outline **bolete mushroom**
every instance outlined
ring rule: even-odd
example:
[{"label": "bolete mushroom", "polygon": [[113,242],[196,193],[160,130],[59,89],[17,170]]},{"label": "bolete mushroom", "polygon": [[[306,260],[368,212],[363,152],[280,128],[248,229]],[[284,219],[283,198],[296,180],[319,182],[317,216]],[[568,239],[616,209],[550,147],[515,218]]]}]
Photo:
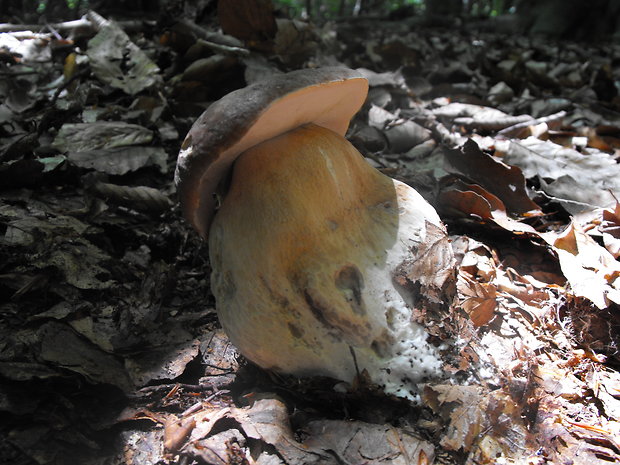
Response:
[{"label": "bolete mushroom", "polygon": [[[440,349],[429,342],[425,328],[414,321],[414,315],[423,315],[428,306],[450,306],[448,289],[453,285],[453,258],[446,232],[435,210],[411,187],[385,176],[370,165],[344,137],[350,121],[366,99],[368,82],[355,71],[338,67],[291,72],[231,93],[211,105],[194,124],[184,142],[178,158],[176,180],[184,215],[208,242],[212,270],[211,283],[221,324],[242,355],[265,368],[301,376],[322,375],[350,382],[363,371],[387,392],[406,397],[415,397],[417,383],[442,371]],[[216,196],[222,200],[216,212]]]}]

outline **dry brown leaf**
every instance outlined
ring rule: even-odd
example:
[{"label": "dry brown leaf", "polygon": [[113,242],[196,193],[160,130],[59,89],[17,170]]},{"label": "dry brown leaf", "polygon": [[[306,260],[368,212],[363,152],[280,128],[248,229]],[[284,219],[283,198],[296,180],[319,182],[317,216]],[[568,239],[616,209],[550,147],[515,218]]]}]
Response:
[{"label": "dry brown leaf", "polygon": [[496,272],[496,264],[499,260],[497,259],[496,254],[492,249],[484,244],[466,236],[461,236],[454,239],[452,243],[459,268],[459,270],[465,272],[479,280],[488,282],[494,279]]},{"label": "dry brown leaf", "polygon": [[562,233],[549,232],[539,235],[550,244],[558,256],[562,271],[570,284],[572,292],[576,296],[588,298],[595,306],[601,309],[608,307],[610,302],[620,303],[620,290],[619,286],[620,264],[611,254],[597,243],[578,225],[573,221]]},{"label": "dry brown leaf", "polygon": [[230,415],[231,410],[228,406],[223,408],[205,408],[192,416],[194,419],[196,424],[191,434],[189,442],[192,443],[198,440],[206,438],[210,435],[211,431],[218,421]]},{"label": "dry brown leaf", "polygon": [[494,286],[486,285],[488,289],[493,291],[489,296],[472,298],[466,299],[462,304],[463,309],[468,313],[472,321],[477,328],[485,325],[491,321],[495,315],[497,304]]},{"label": "dry brown leaf", "polygon": [[620,168],[613,156],[607,153],[593,150],[585,154],[571,148],[566,148],[549,141],[542,141],[533,137],[518,141],[512,141],[505,149],[504,158],[507,162],[520,167],[527,178],[552,179],[552,182],[541,183],[542,190],[560,202],[572,214],[598,207],[607,207],[613,205],[615,201],[610,191],[620,192]]},{"label": "dry brown leaf", "polygon": [[575,216],[575,221],[582,226],[584,230],[591,236],[596,239],[603,242],[605,249],[616,259],[620,257],[620,204],[614,195],[615,203],[610,208],[598,209]]},{"label": "dry brown leaf", "polygon": [[527,194],[524,177],[521,169],[515,166],[509,166],[482,152],[476,143],[470,139],[464,145],[461,149],[444,150],[446,161],[446,171],[466,178],[476,183],[495,196],[504,204],[507,212],[519,214],[540,210],[539,206],[531,200]]},{"label": "dry brown leaf", "polygon": [[620,133],[617,126],[608,126],[602,125],[595,128],[593,127],[585,127],[578,130],[579,134],[587,138],[588,142],[588,146],[605,152],[612,153],[620,147]]},{"label": "dry brown leaf", "polygon": [[535,376],[541,389],[555,397],[561,397],[570,400],[578,400],[584,393],[585,385],[565,368],[560,366],[560,364],[555,365],[547,364],[543,366],[534,367],[535,371]]},{"label": "dry brown leaf", "polygon": [[232,2],[222,1],[218,2],[218,19],[225,34],[228,34],[250,43],[262,42],[274,38],[277,32],[277,28],[274,13],[273,6],[270,0],[246,0],[241,2]]},{"label": "dry brown leaf", "polygon": [[459,292],[466,298],[462,301],[461,306],[469,315],[472,321],[477,328],[485,325],[493,319],[497,306],[497,289],[495,285],[491,283],[480,283],[475,281],[465,273],[460,273],[458,285]]},{"label": "dry brown leaf", "polygon": [[427,405],[442,417],[448,425],[440,444],[450,450],[462,450],[478,457],[481,463],[498,463],[498,459],[503,456],[518,461],[529,450],[525,445],[527,434],[525,428],[516,415],[516,406],[512,399],[500,390],[489,392],[481,386],[427,385],[422,396]]},{"label": "dry brown leaf", "polygon": [[394,465],[406,465],[422,463],[432,463],[435,454],[433,445],[404,430],[387,425],[376,425],[355,421],[320,420],[311,422],[303,431],[311,436],[303,444],[313,449],[321,449],[327,451],[331,451],[339,457],[342,463],[377,465],[388,463]]},{"label": "dry brown leaf", "polygon": [[257,463],[247,459],[252,457],[246,447],[246,439],[238,429],[231,428],[204,439],[194,442],[185,451],[202,460],[210,465],[219,465],[240,464],[244,465]]},{"label": "dry brown leaf", "polygon": [[192,417],[183,419],[171,418],[166,420],[164,427],[164,447],[169,451],[174,452],[178,451],[190,436],[196,425],[196,420]]},{"label": "dry brown leaf", "polygon": [[416,255],[418,260],[403,263],[396,272],[394,279],[404,287],[409,283],[420,283],[425,291],[427,298],[435,299],[435,301],[441,301],[443,297],[442,293],[447,282],[450,282],[454,274],[454,259],[452,255],[445,252],[450,248],[445,246],[449,240],[442,229],[432,223],[426,222],[426,238],[420,245]]},{"label": "dry brown leaf", "polygon": [[480,186],[470,184],[456,183],[456,188],[450,190],[446,189],[442,190],[439,195],[439,208],[447,214],[477,218],[494,223],[506,230],[517,233],[530,233],[534,234],[537,232],[532,227],[509,217],[502,201],[496,196],[487,191]]},{"label": "dry brown leaf", "polygon": [[462,307],[469,315],[472,321],[476,327],[480,327],[486,325],[494,318],[497,307],[497,302],[494,295],[492,297],[486,298],[471,298],[462,303]]},{"label": "dry brown leaf", "polygon": [[[546,458],[554,463],[557,459],[565,463],[569,459],[571,463],[587,465],[597,463],[602,459],[614,462],[620,459],[618,444],[614,444],[614,439],[620,431],[620,424],[615,421],[609,421],[602,417],[597,403],[583,401],[592,395],[602,391],[596,382],[586,384],[574,375],[580,371],[575,369],[574,362],[582,367],[588,364],[585,354],[576,353],[570,360],[549,363],[547,357],[536,357],[536,363],[530,364],[531,378],[536,381],[526,401],[534,415],[532,429],[537,433],[531,439],[548,453]],[[605,374],[596,369],[595,374]]]},{"label": "dry brown leaf", "polygon": [[[265,463],[276,455],[288,465],[335,465],[339,463],[365,463],[369,465],[379,465],[387,462],[396,465],[408,465],[412,463],[432,463],[435,448],[428,442],[416,437],[407,431],[387,425],[378,425],[355,421],[321,420],[312,421],[303,428],[304,441],[299,443],[290,427],[288,410],[284,403],[274,398],[265,397],[254,402],[252,406],[243,408],[228,408],[202,411],[182,421],[174,419],[167,445],[172,451],[188,439],[187,429],[192,428],[188,444],[183,450],[212,463],[227,463],[232,453],[247,457],[250,463]],[[245,444],[245,437],[254,440],[251,455]],[[220,433],[213,435],[214,430]]]},{"label": "dry brown leaf", "polygon": [[603,216],[603,220],[608,223],[608,227],[620,227],[620,203],[617,198],[615,204],[612,208],[607,208],[602,210]]}]

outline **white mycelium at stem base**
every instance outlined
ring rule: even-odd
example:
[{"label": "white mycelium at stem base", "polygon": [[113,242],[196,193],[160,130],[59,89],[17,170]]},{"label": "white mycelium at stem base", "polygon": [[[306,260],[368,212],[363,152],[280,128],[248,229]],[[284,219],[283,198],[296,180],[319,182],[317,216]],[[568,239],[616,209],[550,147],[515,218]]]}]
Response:
[{"label": "white mycelium at stem base", "polygon": [[[404,264],[415,263],[429,232],[445,231],[436,212],[415,190],[382,174],[369,165],[346,139],[328,129],[310,123],[254,146],[242,153],[235,163],[229,189],[209,231],[209,247],[212,266],[212,286],[221,322],[231,340],[246,357],[263,367],[297,375],[323,375],[350,382],[359,371],[367,370],[372,381],[385,387],[386,392],[405,397],[415,397],[415,385],[426,377],[437,375],[442,368],[438,349],[428,343],[424,328],[412,321],[412,309],[419,299],[413,292],[395,283],[394,276]],[[452,256],[449,244],[445,241],[443,256]],[[424,284],[417,289],[424,293]]]}]

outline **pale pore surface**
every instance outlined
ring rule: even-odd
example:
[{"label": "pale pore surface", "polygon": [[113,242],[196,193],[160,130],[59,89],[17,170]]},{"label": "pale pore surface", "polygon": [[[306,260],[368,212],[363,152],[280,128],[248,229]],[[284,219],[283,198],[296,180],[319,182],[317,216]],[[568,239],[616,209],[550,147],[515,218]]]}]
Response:
[{"label": "pale pore surface", "polygon": [[253,147],[240,156],[235,166],[230,190],[215,218],[210,233],[209,247],[213,269],[212,284],[221,323],[233,342],[245,356],[263,367],[298,375],[323,375],[350,382],[357,374],[352,349],[360,371],[366,369],[374,382],[386,386],[386,391],[405,397],[413,397],[416,383],[439,372],[441,363],[437,350],[428,344],[425,329],[411,321],[412,296],[393,282],[393,273],[404,261],[415,259],[417,246],[424,241],[429,224],[443,228],[435,211],[415,190],[380,173],[365,162],[357,150],[341,136],[325,128],[307,125]]}]

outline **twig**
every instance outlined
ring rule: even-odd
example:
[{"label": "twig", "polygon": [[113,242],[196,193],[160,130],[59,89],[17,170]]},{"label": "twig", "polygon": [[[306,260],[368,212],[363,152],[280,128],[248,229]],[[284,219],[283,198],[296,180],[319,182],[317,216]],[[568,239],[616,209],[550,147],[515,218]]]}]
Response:
[{"label": "twig", "polygon": [[50,105],[53,107],[61,92],[68,87],[71,83],[80,78],[85,77],[90,73],[90,69],[83,69],[73,75],[59,86],[54,93],[50,101]]},{"label": "twig", "polygon": [[[29,33],[38,32],[49,30],[54,30],[65,34],[81,30],[89,32],[93,34],[96,32],[96,28],[86,15],[80,19],[60,23],[42,24],[29,24],[25,25],[21,24],[0,23],[0,33]],[[127,32],[136,32],[144,29],[145,25],[154,25],[155,21],[135,20],[128,20],[115,22],[120,28]]]},{"label": "twig", "polygon": [[180,20],[179,24],[183,26],[199,38],[211,43],[231,48],[236,48],[243,49],[243,43],[234,37],[209,31],[189,20]]},{"label": "twig", "polygon": [[[197,385],[178,383],[173,384],[166,384],[150,386],[143,387],[139,391],[144,393],[161,391],[162,390],[168,390],[172,389],[176,386],[180,387],[186,390],[194,391],[198,392],[205,391],[212,391],[214,386],[208,385]],[[220,390],[216,392],[221,392]]]},{"label": "twig", "polygon": [[201,410],[205,403],[207,403],[219,396],[227,394],[231,391],[228,390],[219,390],[210,395],[204,399],[194,404],[187,409],[183,413],[182,411],[181,417],[186,417],[195,413]]},{"label": "twig", "polygon": [[170,209],[172,204],[169,198],[163,194],[157,189],[145,186],[125,186],[100,182],[96,182],[91,189],[94,194],[118,205],[124,206],[142,212],[161,212]]},{"label": "twig", "polygon": [[453,120],[455,124],[483,130],[500,130],[509,127],[513,127],[519,124],[527,123],[533,120],[530,115],[518,115],[516,116],[509,116],[498,118],[480,120],[473,117],[458,117]]},{"label": "twig", "polygon": [[11,32],[38,31],[42,31],[51,27],[52,28],[58,31],[72,31],[81,28],[89,28],[93,27],[91,23],[85,16],[79,19],[60,23],[55,23],[46,25],[38,24],[23,25],[6,23],[0,24],[0,33]]},{"label": "twig", "polygon": [[499,131],[497,135],[503,135],[505,136],[513,134],[521,129],[525,128],[529,126],[534,126],[542,123],[546,123],[559,120],[566,116],[567,112],[563,110],[556,113],[548,116],[537,118],[532,118],[505,128]]},{"label": "twig", "polygon": [[245,56],[249,56],[251,52],[247,49],[239,47],[220,44],[203,39],[199,38],[197,42],[202,45],[215,51],[219,53],[232,55]]},{"label": "twig", "polygon": [[28,75],[39,74],[39,72],[35,70],[28,70],[16,71],[10,70],[12,71],[0,71],[0,76],[11,76],[11,77]]},{"label": "twig", "polygon": [[89,10],[86,16],[91,23],[94,29],[98,31],[102,28],[110,24],[110,21],[103,17],[93,10]]}]

